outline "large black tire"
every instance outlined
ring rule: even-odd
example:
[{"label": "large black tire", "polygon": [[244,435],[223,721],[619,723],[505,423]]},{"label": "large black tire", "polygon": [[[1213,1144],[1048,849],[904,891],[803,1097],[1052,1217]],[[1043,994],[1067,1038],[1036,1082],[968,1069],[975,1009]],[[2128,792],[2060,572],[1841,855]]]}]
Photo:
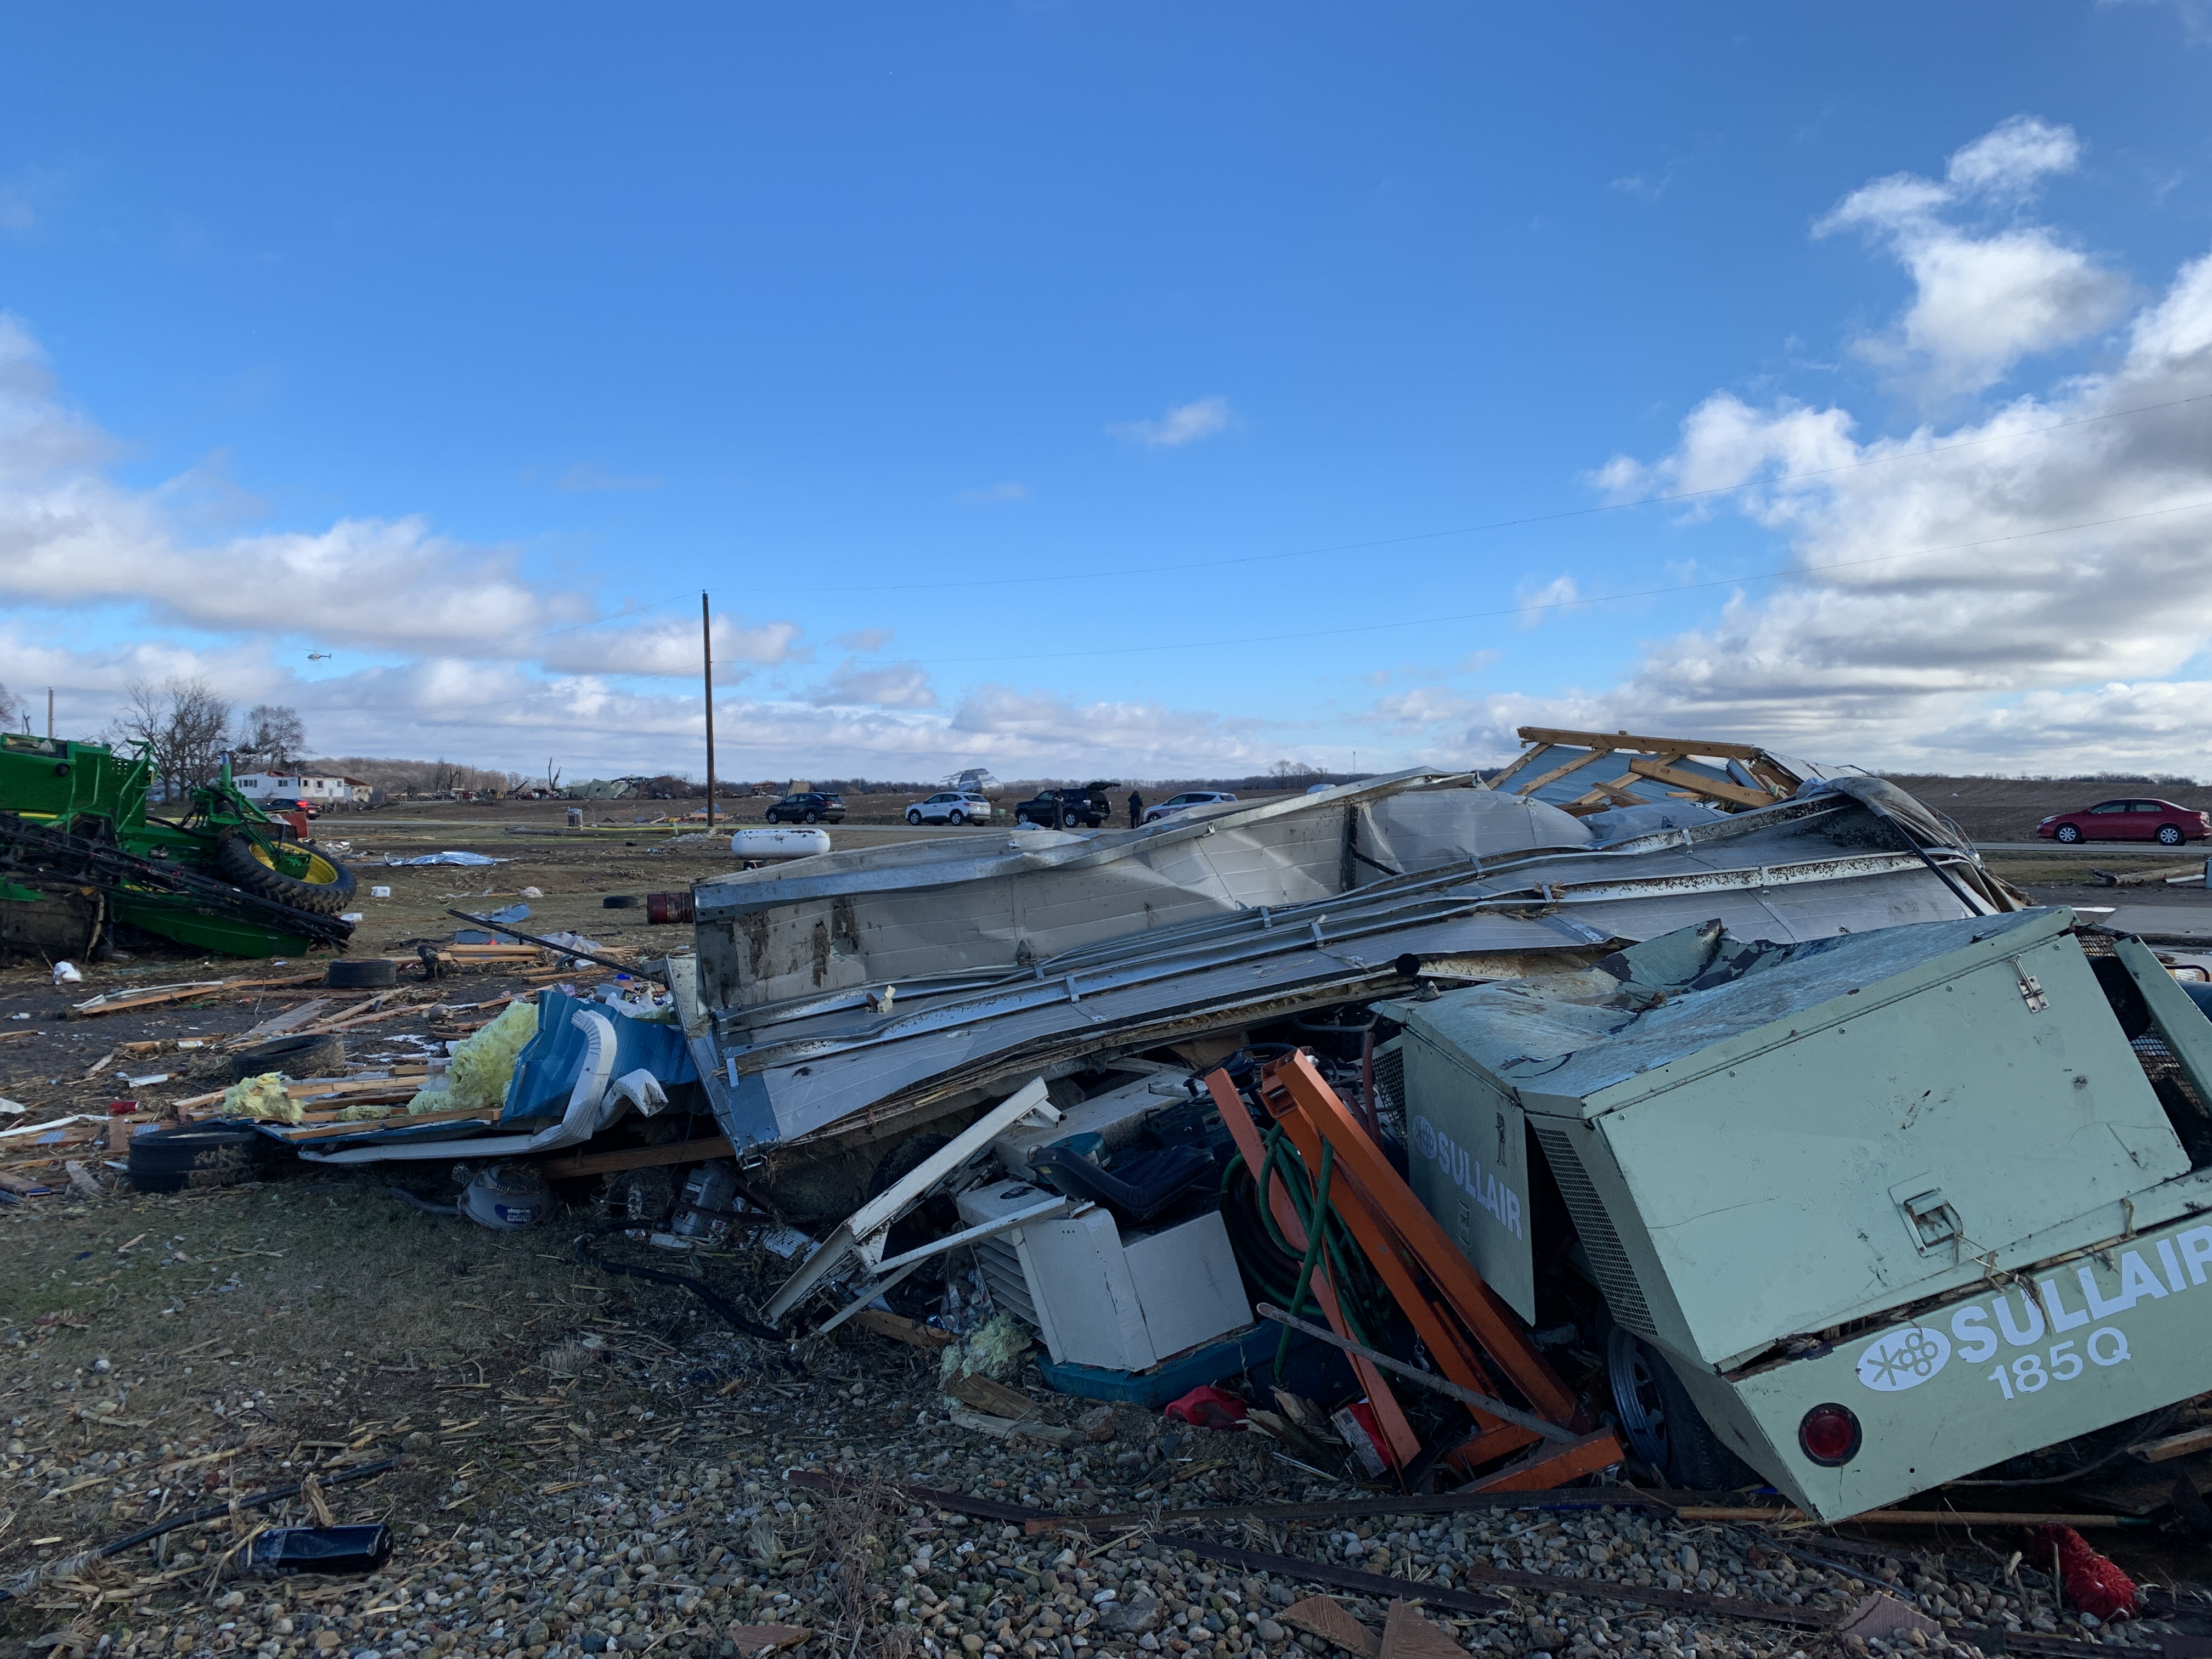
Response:
[{"label": "large black tire", "polygon": [[136,1191],[167,1193],[231,1184],[258,1178],[273,1152],[273,1143],[253,1130],[209,1124],[142,1132],[133,1136],[129,1150],[127,1178]]},{"label": "large black tire", "polygon": [[613,909],[638,908],[644,901],[637,895],[610,895],[603,897],[603,908]]},{"label": "large black tire", "polygon": [[234,830],[222,837],[217,844],[217,862],[225,878],[240,889],[291,908],[332,916],[347,908],[356,893],[356,875],[349,866],[312,852],[312,874],[328,872],[325,879],[302,879],[286,875],[264,861],[266,854],[248,835]]},{"label": "large black tire", "polygon": [[336,1075],[342,1073],[346,1058],[343,1037],[334,1034],[276,1037],[240,1050],[231,1057],[230,1068],[234,1080],[239,1081],[276,1071],[295,1079]]},{"label": "large black tire", "polygon": [[388,988],[397,986],[398,963],[390,958],[367,957],[349,960],[334,960],[326,965],[325,987],[331,988]]}]

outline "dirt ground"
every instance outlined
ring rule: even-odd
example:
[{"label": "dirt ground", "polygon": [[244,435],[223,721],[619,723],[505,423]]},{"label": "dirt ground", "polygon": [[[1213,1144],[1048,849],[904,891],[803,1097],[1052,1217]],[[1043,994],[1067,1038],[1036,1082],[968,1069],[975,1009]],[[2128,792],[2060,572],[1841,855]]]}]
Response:
[{"label": "dirt ground", "polygon": [[[751,1626],[773,1621],[819,1632],[797,1659],[1300,1658],[1329,1650],[1276,1620],[1313,1583],[1226,1568],[1133,1534],[1033,1536],[899,1498],[882,1481],[904,1480],[1064,1511],[1373,1496],[1292,1463],[1261,1437],[1177,1431],[1154,1415],[1124,1413],[1064,1444],[995,1438],[961,1425],[936,1386],[937,1356],[853,1328],[790,1348],[737,1336],[684,1290],[586,1266],[573,1243],[603,1215],[596,1176],[562,1186],[559,1214],[530,1232],[495,1233],[406,1206],[387,1187],[449,1197],[447,1166],[271,1167],[259,1182],[167,1196],[132,1194],[94,1150],[71,1149],[85,1183],[0,1207],[0,1656],[565,1659],[608,1653],[736,1659]],[[1875,1584],[1940,1614],[2081,1633],[2032,1568],[1970,1536],[1856,1533],[1791,1542],[1733,1528],[1528,1508],[1426,1524],[1401,1517],[1224,1532],[1224,1540],[1390,1574],[1471,1584],[1490,1565],[1774,1597],[1838,1609]],[[726,845],[672,842],[668,828],[618,823],[653,805],[594,804],[586,816],[613,833],[572,837],[507,834],[562,823],[562,804],[444,804],[324,820],[358,868],[365,919],[352,954],[406,955],[459,927],[445,908],[529,903],[532,931],[570,930],[648,953],[690,938],[603,898],[680,888],[732,865]],[[57,990],[39,963],[0,968],[0,1092],[38,1117],[204,1094],[228,1080],[227,1060],[204,1044],[320,991],[313,987],[216,994],[141,1013],[68,1021],[64,1005],[119,986],[282,975],[320,963],[246,963],[149,945]],[[1446,1620],[1452,1638],[1475,1652],[1578,1659],[1784,1659],[1839,1650],[1785,1628],[1514,1590],[1494,1614]],[[310,1523],[307,1495],[217,1516],[103,1562],[84,1553],[155,1522],[295,1483],[313,1471],[335,1520],[390,1524],[393,1558],[368,1577],[240,1579],[224,1560],[259,1523]],[[522,979],[477,972],[428,986],[402,1017],[348,1034],[351,1059],[416,1054],[442,1034],[433,1007],[525,989]],[[597,1245],[609,1259],[693,1275],[749,1309],[788,1270],[759,1251],[672,1255],[616,1235]],[[2146,1581],[2180,1587],[2202,1575],[2202,1549],[2125,1533],[2098,1537]],[[2086,899],[2110,854],[2025,860],[2007,871],[2048,902]],[[501,858],[495,866],[385,868],[374,860],[452,848]],[[838,846],[994,830],[908,830],[896,822],[833,830]],[[835,1501],[787,1484],[798,1471],[851,1477],[862,1495]],[[1090,1420],[1021,1373],[1046,1423]],[[122,1042],[170,1045],[87,1075]],[[1383,1603],[1348,1595],[1352,1611],[1379,1627]]]}]

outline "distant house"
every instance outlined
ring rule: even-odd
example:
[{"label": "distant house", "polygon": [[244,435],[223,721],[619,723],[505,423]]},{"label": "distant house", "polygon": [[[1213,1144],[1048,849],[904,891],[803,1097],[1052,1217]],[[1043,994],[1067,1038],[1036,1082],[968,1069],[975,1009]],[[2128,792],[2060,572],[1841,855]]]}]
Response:
[{"label": "distant house", "polygon": [[318,806],[351,806],[369,805],[373,787],[368,781],[349,777],[268,772],[258,772],[234,775],[233,781],[248,799],[297,799]]}]

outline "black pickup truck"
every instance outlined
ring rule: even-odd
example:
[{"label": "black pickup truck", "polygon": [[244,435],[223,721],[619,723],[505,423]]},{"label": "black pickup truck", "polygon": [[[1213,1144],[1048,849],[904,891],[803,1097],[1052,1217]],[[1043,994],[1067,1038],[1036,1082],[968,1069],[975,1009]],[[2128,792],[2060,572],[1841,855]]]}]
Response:
[{"label": "black pickup truck", "polygon": [[1119,787],[1112,781],[1095,781],[1079,788],[1048,788],[1014,806],[1015,823],[1029,823],[1045,828],[1071,830],[1079,825],[1096,830],[1112,819],[1115,811],[1107,792]]}]

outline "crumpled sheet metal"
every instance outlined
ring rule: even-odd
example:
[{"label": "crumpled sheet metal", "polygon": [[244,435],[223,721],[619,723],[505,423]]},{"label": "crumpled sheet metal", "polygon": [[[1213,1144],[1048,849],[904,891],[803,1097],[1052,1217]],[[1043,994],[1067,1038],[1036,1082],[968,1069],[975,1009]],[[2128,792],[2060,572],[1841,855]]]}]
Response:
[{"label": "crumpled sheet metal", "polygon": [[1261,805],[1196,809],[1143,830],[1076,833],[1018,830],[979,850],[976,837],[831,854],[784,878],[765,871],[732,874],[695,889],[706,996],[717,1007],[771,1003],[840,988],[1011,969],[1128,933],[1251,908],[1297,905],[1393,876],[1467,859],[1588,845],[1590,832],[1557,808],[1468,787],[1466,775],[1417,772]]},{"label": "crumpled sheet metal", "polygon": [[[1299,903],[1216,908],[1170,925],[1143,898],[1121,911],[1118,933],[1045,957],[907,980],[830,982],[803,995],[747,1003],[718,996],[712,927],[735,939],[748,915],[779,927],[787,919],[757,907],[701,927],[699,999],[687,1021],[717,1115],[735,1144],[769,1144],[965,1103],[975,1091],[1091,1054],[1150,1045],[1310,1007],[1388,994],[1401,956],[1513,959],[1501,977],[1548,951],[1572,968],[1611,942],[1644,939],[1718,917],[1739,937],[1792,941],[2021,908],[2017,898],[1981,871],[1970,850],[1940,843],[1928,854],[1946,872],[1940,876],[1903,837],[1935,822],[1893,786],[1864,778],[1772,807],[1598,846],[1513,851],[1334,889]],[[847,875],[847,925],[899,908],[897,927],[916,936],[933,927],[981,955],[972,915],[1008,900],[957,881],[864,906],[856,869]],[[1162,864],[1143,864],[1144,878],[1111,890],[1122,897],[1150,890]],[[1372,804],[1352,800],[1328,813],[1345,841],[1347,813]],[[872,962],[856,940],[847,962]]]}]

